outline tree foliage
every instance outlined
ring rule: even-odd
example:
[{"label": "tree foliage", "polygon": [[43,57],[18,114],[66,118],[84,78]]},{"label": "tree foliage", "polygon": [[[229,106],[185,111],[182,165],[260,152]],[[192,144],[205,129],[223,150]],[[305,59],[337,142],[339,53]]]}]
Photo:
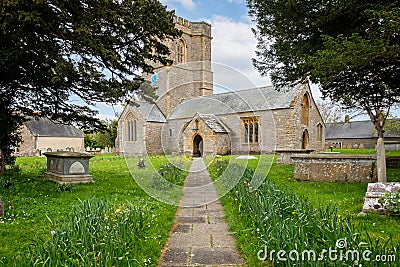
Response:
[{"label": "tree foliage", "polygon": [[103,148],[108,147],[112,148],[115,147],[115,142],[117,135],[117,130],[118,122],[117,120],[114,120],[110,121],[101,121],[104,125],[103,129],[100,130],[96,132],[89,133],[85,133],[84,138],[84,145],[86,149],[88,147],[93,148]]},{"label": "tree foliage", "polygon": [[254,61],[255,66],[263,74],[270,74],[274,83],[278,85],[303,81],[307,79],[319,84],[323,95],[347,107],[362,109],[368,113],[378,132],[380,137],[383,137],[383,130],[386,118],[392,106],[399,102],[400,92],[400,74],[398,70],[400,66],[400,10],[399,1],[385,0],[380,1],[370,0],[361,1],[347,0],[324,1],[320,0],[247,0],[251,14],[257,23],[257,27],[254,31],[258,39],[257,57]]},{"label": "tree foliage", "polygon": [[[23,0],[2,0],[0,4],[0,107],[6,110],[1,120],[8,120],[12,118],[11,114],[18,114],[23,117],[37,112],[54,120],[79,123],[87,128],[91,126],[100,126],[99,121],[95,118],[96,112],[89,107],[97,102],[113,103],[129,99],[142,81],[140,74],[153,72],[152,62],[168,63],[168,47],[163,44],[164,39],[179,37],[180,32],[174,28],[174,13],[170,12],[157,0],[40,0],[33,1]],[[0,132],[5,136],[10,136],[15,127],[7,128],[0,123]],[[8,149],[9,145],[6,139],[0,138],[0,149]],[[14,124],[18,126],[22,123],[15,119]],[[80,100],[81,105],[72,100]]]}]

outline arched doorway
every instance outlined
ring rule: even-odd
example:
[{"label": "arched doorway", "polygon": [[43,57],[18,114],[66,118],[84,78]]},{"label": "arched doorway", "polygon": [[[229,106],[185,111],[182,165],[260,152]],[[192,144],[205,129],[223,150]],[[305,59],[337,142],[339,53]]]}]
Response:
[{"label": "arched doorway", "polygon": [[203,139],[200,135],[196,135],[193,140],[193,157],[202,157],[203,153]]},{"label": "arched doorway", "polygon": [[302,149],[307,149],[309,141],[309,135],[307,130],[304,130],[302,137]]}]

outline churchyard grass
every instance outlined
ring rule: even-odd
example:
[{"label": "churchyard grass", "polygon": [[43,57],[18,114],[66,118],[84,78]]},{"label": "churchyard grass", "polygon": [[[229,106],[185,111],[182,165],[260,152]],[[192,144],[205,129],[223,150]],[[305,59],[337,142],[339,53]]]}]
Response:
[{"label": "churchyard grass", "polygon": [[[149,196],[140,188],[132,177],[124,158],[110,155],[95,156],[90,161],[90,172],[93,176],[95,183],[76,185],[59,185],[43,178],[47,159],[38,157],[18,158],[16,168],[8,171],[0,179],[0,195],[5,204],[5,218],[0,221],[0,266],[43,266],[45,261],[47,266],[70,266],[155,266],[173,224],[176,207],[158,201]],[[146,157],[147,169],[140,169],[136,166],[131,168],[132,174],[138,179],[145,179],[151,176],[150,160],[157,170],[169,161],[166,157],[158,156]],[[180,171],[174,179],[178,183],[182,183],[188,173]],[[132,162],[138,162],[138,158],[131,158]],[[186,166],[190,160],[185,160]]]},{"label": "churchyard grass", "polygon": [[[238,244],[244,255],[249,266],[265,266],[266,263],[258,260],[257,253],[266,246],[277,251],[281,249],[289,251],[294,249],[300,252],[309,249],[320,251],[324,249],[335,248],[335,241],[345,238],[350,248],[362,251],[368,248],[375,254],[391,254],[393,248],[397,248],[397,262],[399,261],[400,235],[399,231],[400,221],[398,217],[388,217],[375,215],[357,216],[362,209],[367,183],[298,182],[293,177],[293,165],[278,165],[274,163],[269,172],[263,174],[268,176],[263,185],[257,191],[249,192],[249,181],[257,165],[258,160],[250,160],[244,176],[235,188],[221,199],[228,222],[234,233]],[[209,166],[210,175],[214,179],[219,176],[224,165],[223,160],[220,159]],[[341,266],[342,262],[330,263],[321,263],[313,265],[307,262],[307,266]],[[389,180],[399,180],[398,176],[391,176],[397,171],[389,171]],[[375,262],[365,263],[363,266],[382,266]],[[290,266],[289,262],[281,263],[277,266]],[[395,263],[384,266],[397,266]],[[260,157],[270,157],[268,154]],[[236,158],[232,156],[225,159]],[[235,162],[240,164],[240,160]],[[262,173],[262,169],[257,172]]]},{"label": "churchyard grass", "polygon": [[[335,148],[334,147],[333,152],[338,152],[342,154],[376,154],[376,150],[374,149],[343,149]],[[400,156],[400,151],[386,151],[386,155],[389,156]],[[330,149],[326,149],[325,151],[330,153]]]}]

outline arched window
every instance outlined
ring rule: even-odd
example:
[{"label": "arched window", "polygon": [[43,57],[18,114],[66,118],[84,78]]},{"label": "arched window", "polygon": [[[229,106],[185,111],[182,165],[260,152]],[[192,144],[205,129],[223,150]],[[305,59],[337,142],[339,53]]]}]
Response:
[{"label": "arched window", "polygon": [[308,148],[309,138],[309,134],[307,130],[304,130],[302,137],[302,149],[306,149]]},{"label": "arched window", "polygon": [[307,94],[304,94],[302,100],[302,105],[301,103],[302,109],[301,116],[302,114],[301,120],[302,124],[308,126],[309,124],[309,115],[310,107],[309,98]]},{"label": "arched window", "polygon": [[321,142],[323,138],[323,127],[320,122],[317,126],[317,141]]},{"label": "arched window", "polygon": [[259,125],[258,120],[256,117],[253,117],[249,118],[242,118],[243,132],[243,139],[244,143],[258,143],[259,141]]},{"label": "arched window", "polygon": [[131,113],[127,115],[125,120],[126,130],[126,141],[131,142],[137,141],[137,120],[135,116]]},{"label": "arched window", "polygon": [[186,61],[186,46],[184,41],[183,40],[179,40],[177,46],[177,59],[178,63],[185,63]]}]

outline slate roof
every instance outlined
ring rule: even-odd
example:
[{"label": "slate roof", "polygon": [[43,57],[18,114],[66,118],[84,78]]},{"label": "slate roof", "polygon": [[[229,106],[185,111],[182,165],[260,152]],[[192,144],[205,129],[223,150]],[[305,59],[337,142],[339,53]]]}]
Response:
[{"label": "slate roof", "polygon": [[29,120],[24,123],[26,126],[34,136],[58,137],[77,137],[82,138],[84,137],[83,132],[71,125],[67,125],[53,122],[47,118],[33,118]]},{"label": "slate roof", "polygon": [[145,117],[147,121],[152,122],[166,122],[166,119],[164,115],[161,111],[157,106],[157,105],[147,102],[135,102],[136,105],[138,105],[138,109],[142,112]]},{"label": "slate roof", "polygon": [[228,114],[235,113],[277,109],[284,108],[288,108],[293,100],[298,89],[302,85],[298,85],[290,88],[284,88],[278,91],[272,86],[228,92],[228,93],[217,94],[210,96],[201,97],[183,100],[170,115],[169,119],[192,118],[197,112],[201,114],[213,114],[217,115],[222,114]]},{"label": "slate roof", "polygon": [[220,120],[213,114],[199,114],[199,117],[203,119],[204,121],[212,131],[219,133],[226,133],[228,132],[226,128]]},{"label": "slate roof", "polygon": [[[365,121],[360,121],[333,123],[326,123],[326,139],[370,139],[378,137],[373,125],[371,121],[367,120]],[[385,137],[400,137],[400,134],[395,134],[385,133]]]}]

